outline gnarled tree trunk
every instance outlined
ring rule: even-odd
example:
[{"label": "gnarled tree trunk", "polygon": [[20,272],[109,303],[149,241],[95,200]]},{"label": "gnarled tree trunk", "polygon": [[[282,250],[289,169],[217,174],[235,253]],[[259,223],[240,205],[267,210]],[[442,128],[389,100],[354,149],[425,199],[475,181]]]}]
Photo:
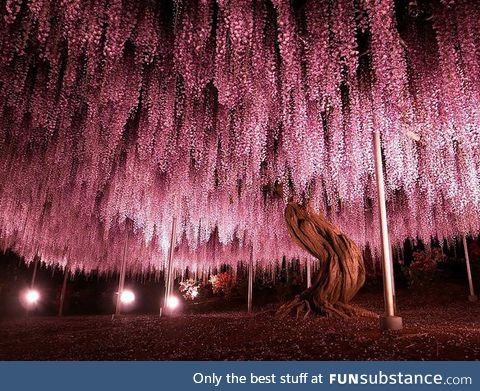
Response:
[{"label": "gnarled tree trunk", "polygon": [[366,316],[378,316],[372,312],[352,306],[348,304],[365,282],[365,269],[361,252],[352,240],[331,223],[322,215],[313,211],[309,206],[303,206],[292,202],[287,205],[285,212],[285,217],[289,231],[295,242],[314,256],[320,260],[320,268],[312,286],[296,297],[290,302],[280,307],[277,314],[282,317],[294,313],[298,316],[304,312],[306,317],[311,314],[332,315],[343,317],[348,317],[353,315]]}]

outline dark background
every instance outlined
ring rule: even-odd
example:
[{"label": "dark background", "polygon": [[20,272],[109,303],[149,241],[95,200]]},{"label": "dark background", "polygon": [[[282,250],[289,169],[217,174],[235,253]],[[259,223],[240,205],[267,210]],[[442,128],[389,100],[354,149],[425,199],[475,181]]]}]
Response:
[{"label": "dark background", "polygon": [[[118,273],[100,274],[96,272],[86,273],[76,270],[69,276],[64,306],[64,315],[109,314],[115,312],[115,293],[118,288]],[[35,261],[27,262],[13,251],[0,252],[0,318],[8,318],[25,316],[26,312],[20,301],[21,293],[30,287]],[[254,288],[255,307],[275,306],[306,288],[306,271],[298,261],[288,262],[284,259],[275,269],[275,282],[271,277],[273,272],[257,270]],[[235,289],[230,297],[225,297],[221,294],[213,294],[210,284],[202,285],[198,299],[193,302],[183,301],[184,310],[189,311],[232,310],[241,309],[246,306],[247,292],[247,275],[246,268],[240,264],[237,274]],[[164,291],[164,273],[150,273],[143,275],[126,275],[125,288],[134,291],[136,298],[134,305],[127,312],[137,314],[158,314]],[[35,286],[42,296],[37,306],[28,312],[32,315],[54,315],[58,313],[60,295],[64,274],[63,268],[47,265],[39,260],[37,270]],[[447,258],[433,270],[431,279],[432,289],[442,289],[443,283],[456,284],[468,289],[463,247],[460,239],[453,245],[432,240],[431,246],[442,247]],[[405,241],[403,248],[403,261],[398,259],[398,251],[393,250],[396,285],[397,289],[409,288],[411,283],[404,267],[412,263],[414,251],[425,251],[425,244],[420,241],[415,242]],[[382,291],[382,277],[378,262],[374,273],[371,264],[371,255],[367,248],[364,254],[368,277],[363,291]],[[477,292],[480,285],[480,246],[478,237],[469,241],[469,247],[473,279]],[[175,280],[174,292],[180,297],[178,290],[181,276]],[[227,266],[212,271],[212,275],[229,270]],[[312,271],[312,280],[316,276]]]}]

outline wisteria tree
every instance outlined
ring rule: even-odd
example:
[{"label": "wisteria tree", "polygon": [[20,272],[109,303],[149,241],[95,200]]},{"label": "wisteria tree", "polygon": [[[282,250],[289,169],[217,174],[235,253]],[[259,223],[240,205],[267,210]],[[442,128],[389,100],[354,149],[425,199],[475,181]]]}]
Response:
[{"label": "wisteria tree", "polygon": [[[0,0],[0,248],[12,248],[30,260],[37,254],[46,262],[64,264],[69,256],[71,267],[103,271],[119,269],[124,247],[128,246],[128,269],[140,272],[149,268],[164,269],[172,218],[180,222],[174,268],[207,269],[224,263],[234,265],[252,255],[259,268],[283,257],[303,257],[307,254],[290,239],[283,215],[287,200],[307,201],[360,246],[380,247],[372,148],[372,132],[382,132],[388,216],[394,223],[390,232],[392,243],[408,237],[445,238],[479,230],[480,196],[480,37],[480,2],[467,0],[327,0],[191,0]],[[271,194],[274,186],[284,186],[282,198]],[[411,131],[421,139],[416,143],[404,135]],[[352,293],[361,279],[352,283]]]},{"label": "wisteria tree", "polygon": [[374,313],[349,305],[350,301],[364,284],[365,280],[365,269],[361,252],[352,240],[331,223],[322,215],[314,212],[311,207],[289,202],[285,211],[285,217],[291,236],[296,243],[318,259],[320,266],[312,285],[290,302],[283,305],[278,312],[278,316],[286,316],[295,311],[297,318],[303,311],[303,317],[316,314],[345,317],[356,315],[377,317]]}]

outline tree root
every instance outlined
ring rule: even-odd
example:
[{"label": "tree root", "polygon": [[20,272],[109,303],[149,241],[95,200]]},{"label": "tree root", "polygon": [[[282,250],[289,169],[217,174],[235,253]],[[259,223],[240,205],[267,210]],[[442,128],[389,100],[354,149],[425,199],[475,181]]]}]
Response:
[{"label": "tree root", "polygon": [[302,318],[303,319],[314,316],[323,316],[344,319],[348,319],[352,317],[359,317],[378,318],[379,315],[371,311],[362,308],[339,302],[335,303],[330,303],[324,300],[315,307],[312,304],[308,299],[301,298],[298,294],[294,299],[287,303],[286,303],[279,308],[276,314],[277,317],[284,319],[294,315],[296,319]]}]

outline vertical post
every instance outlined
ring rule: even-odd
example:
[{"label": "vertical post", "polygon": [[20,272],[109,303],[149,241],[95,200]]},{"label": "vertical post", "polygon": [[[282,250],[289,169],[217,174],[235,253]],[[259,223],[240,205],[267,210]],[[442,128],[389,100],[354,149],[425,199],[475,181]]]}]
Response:
[{"label": "vertical post", "polygon": [[64,301],[65,299],[67,282],[70,270],[68,264],[65,267],[64,273],[64,277],[61,292],[60,299],[58,316],[60,317],[63,316]]},{"label": "vertical post", "polygon": [[385,304],[385,315],[380,318],[380,324],[382,329],[389,330],[398,330],[402,329],[402,318],[395,315],[394,290],[393,267],[391,256],[386,210],[386,206],[381,148],[381,137],[379,131],[374,131],[374,151],[375,167],[377,190],[378,202],[380,218],[381,236],[382,248],[384,296]]},{"label": "vertical post", "polygon": [[466,266],[467,270],[467,274],[469,286],[469,294],[470,292],[468,299],[469,301],[473,302],[477,301],[477,296],[475,295],[473,283],[472,279],[470,263],[468,249],[467,242],[465,234],[462,239],[464,249]]},{"label": "vertical post", "polygon": [[454,254],[454,259],[457,260],[457,241],[455,237],[454,240],[453,246]]},{"label": "vertical post", "polygon": [[[35,285],[36,277],[37,272],[38,264],[40,258],[37,250],[37,252],[34,258],[34,269],[32,275],[31,283],[30,285],[30,289],[33,289]],[[30,311],[28,307],[26,309],[26,317],[28,320],[29,316],[29,313]]]},{"label": "vertical post", "polygon": [[40,258],[38,254],[38,252],[35,256],[34,268],[31,281],[31,289],[33,289],[35,284],[36,277],[38,265],[39,259]]},{"label": "vertical post", "polygon": [[251,251],[250,258],[248,266],[248,301],[247,305],[248,309],[248,313],[252,313],[252,304],[253,284],[253,247],[252,245]]},{"label": "vertical post", "polygon": [[288,285],[290,281],[289,280],[289,264],[287,260],[286,261],[285,263],[286,267],[286,281],[287,285]]},{"label": "vertical post", "polygon": [[167,273],[165,287],[165,293],[163,306],[160,310],[160,316],[162,316],[163,308],[168,309],[167,304],[172,290],[173,284],[172,271],[173,273],[173,254],[175,245],[176,227],[176,219],[174,216],[172,220],[171,238],[169,251],[168,258]]},{"label": "vertical post", "polygon": [[311,286],[312,281],[311,280],[311,263],[310,259],[307,258],[306,261],[307,280],[307,288],[310,288]]},{"label": "vertical post", "polygon": [[125,244],[124,245],[123,257],[120,271],[119,282],[116,304],[116,306],[115,315],[111,317],[120,315],[121,311],[121,295],[124,289],[125,278],[126,270],[126,256],[128,240],[128,227],[126,226],[127,231],[126,236]]}]

